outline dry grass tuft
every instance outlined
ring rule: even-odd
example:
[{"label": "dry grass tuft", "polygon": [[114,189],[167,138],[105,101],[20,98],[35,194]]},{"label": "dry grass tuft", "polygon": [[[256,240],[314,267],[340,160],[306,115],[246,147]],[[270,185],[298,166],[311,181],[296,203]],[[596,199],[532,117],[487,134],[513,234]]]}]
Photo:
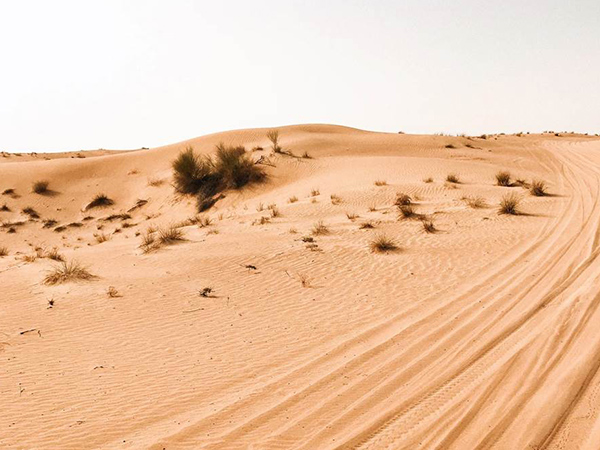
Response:
[{"label": "dry grass tuft", "polygon": [[383,180],[376,180],[374,183],[374,185],[379,187],[388,185],[387,184],[387,181]]},{"label": "dry grass tuft", "polygon": [[506,187],[511,186],[511,176],[510,172],[506,171],[500,171],[495,175],[496,181],[498,186],[504,186]]},{"label": "dry grass tuft", "polygon": [[48,192],[49,182],[50,181],[44,180],[41,180],[34,182],[32,186],[32,191],[37,194],[44,194]]},{"label": "dry grass tuft", "polygon": [[40,218],[40,217],[39,213],[33,208],[31,207],[27,207],[23,209],[22,208],[22,212],[27,215],[32,219],[36,219]]},{"label": "dry grass tuft", "polygon": [[446,180],[448,183],[452,183],[456,184],[460,183],[460,181],[459,176],[453,173],[451,173],[446,176]]},{"label": "dry grass tuft", "polygon": [[529,189],[531,194],[532,195],[537,196],[539,197],[548,195],[546,189],[546,185],[545,181],[536,179],[532,181]]},{"label": "dry grass tuft", "polygon": [[319,196],[320,194],[320,193],[319,189],[312,189],[311,192],[310,196],[313,197]]},{"label": "dry grass tuft", "polygon": [[332,194],[330,196],[331,203],[334,205],[338,205],[338,204],[342,203],[342,199],[338,195]]},{"label": "dry grass tuft", "polygon": [[408,205],[403,205],[399,206],[400,218],[405,219],[409,219],[417,217],[417,215],[413,208],[410,204]]},{"label": "dry grass tuft", "polygon": [[302,287],[307,288],[308,288],[312,287],[311,283],[311,279],[305,274],[298,274],[299,281],[301,282]]},{"label": "dry grass tuft", "polygon": [[408,195],[404,193],[398,193],[396,198],[395,205],[398,207],[411,205],[412,203],[412,198]]},{"label": "dry grass tuft", "polygon": [[117,289],[113,286],[109,286],[107,290],[107,296],[110,298],[114,298],[121,297],[121,296]]},{"label": "dry grass tuft", "polygon": [[428,178],[424,178],[423,181],[425,183],[432,183],[434,181],[432,177],[426,177]]},{"label": "dry grass tuft", "polygon": [[316,236],[321,235],[326,235],[330,233],[329,227],[321,220],[316,223],[313,226],[312,230],[312,234]]},{"label": "dry grass tuft", "polygon": [[158,234],[158,242],[163,245],[171,245],[184,240],[184,235],[181,229],[173,225],[163,228],[159,228],[157,232]]},{"label": "dry grass tuft", "polygon": [[263,225],[268,224],[271,222],[271,218],[266,216],[262,216],[251,223],[253,224],[251,225]]},{"label": "dry grass tuft", "polygon": [[294,203],[298,201],[298,197],[296,196],[291,196],[290,198],[289,196],[288,202],[290,203]]},{"label": "dry grass tuft", "polygon": [[9,253],[8,248],[4,246],[0,247],[0,257],[3,257],[8,255]]},{"label": "dry grass tuft", "polygon": [[518,207],[520,199],[516,194],[512,193],[506,195],[501,199],[498,212],[500,214],[517,215],[519,214]]},{"label": "dry grass tuft", "polygon": [[374,223],[370,221],[366,221],[361,224],[359,228],[362,229],[374,229],[375,227]]},{"label": "dry grass tuft", "polygon": [[148,177],[147,184],[149,186],[154,187],[158,187],[164,184],[164,180],[159,178],[153,177],[149,178]]},{"label": "dry grass tuft", "polygon": [[351,221],[353,221],[359,217],[359,215],[354,213],[350,213],[346,212],[346,214],[347,218]]},{"label": "dry grass tuft", "polygon": [[270,210],[271,217],[273,218],[280,217],[281,215],[280,211],[276,205],[274,204],[270,205],[269,205],[268,209]]},{"label": "dry grass tuft", "polygon": [[478,196],[466,196],[468,197],[463,197],[462,200],[470,207],[474,209],[486,208],[487,204],[486,200],[482,197]]},{"label": "dry grass tuft", "polygon": [[63,261],[60,266],[55,267],[52,271],[48,273],[44,279],[44,284],[51,285],[61,284],[66,282],[80,280],[90,280],[96,277],[87,270],[87,269],[74,260],[69,262]]},{"label": "dry grass tuft", "polygon": [[271,130],[267,132],[267,137],[271,143],[271,146],[274,153],[283,153],[283,149],[282,148],[279,144],[279,131],[277,130]]},{"label": "dry grass tuft", "polygon": [[436,233],[438,231],[434,224],[432,220],[428,219],[423,219],[421,223],[422,223],[423,230],[427,233],[430,234]]},{"label": "dry grass tuft", "polygon": [[44,253],[43,256],[52,260],[61,262],[66,260],[65,259],[63,255],[59,253],[59,251],[57,247],[53,247],[50,251]]},{"label": "dry grass tuft", "polygon": [[88,210],[93,208],[102,207],[106,207],[110,206],[114,204],[114,201],[108,197],[104,194],[97,194],[93,199],[85,208],[85,210]]},{"label": "dry grass tuft", "polygon": [[110,236],[103,233],[98,233],[100,234],[94,234],[94,237],[98,244],[103,243],[109,240],[110,238]]},{"label": "dry grass tuft", "polygon": [[375,252],[380,253],[392,252],[398,250],[399,248],[395,241],[383,234],[378,236],[370,242],[370,247],[371,251]]}]

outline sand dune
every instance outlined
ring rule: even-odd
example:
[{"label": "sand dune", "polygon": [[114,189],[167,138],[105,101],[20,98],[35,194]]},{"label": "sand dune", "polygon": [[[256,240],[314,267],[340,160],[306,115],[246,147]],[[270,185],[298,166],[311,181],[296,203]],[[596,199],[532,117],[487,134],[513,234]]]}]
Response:
[{"label": "sand dune", "polygon": [[[332,125],[299,125],[279,128],[282,146],[296,155],[271,154],[265,128],[218,133],[159,148],[115,152],[101,151],[54,155],[4,155],[0,160],[1,212],[0,245],[9,253],[0,259],[0,431],[0,447],[14,449],[416,449],[598,449],[600,440],[600,333],[599,189],[600,139],[581,135],[498,135],[481,138],[376,133]],[[253,158],[268,157],[268,182],[229,192],[201,217],[212,219],[209,226],[198,226],[194,198],[174,192],[170,162],[188,145],[200,154],[211,154],[219,142],[246,146]],[[47,257],[53,247],[68,261],[77,260],[94,276],[91,280],[44,285],[45,274],[59,263]],[[139,248],[146,229],[177,224],[186,240],[148,253]],[[496,186],[495,173],[508,169],[514,180],[545,180],[550,195],[535,197],[522,185]],[[415,212],[431,220],[438,232],[426,233],[419,218],[400,219],[394,203],[399,192],[412,196]],[[512,192],[521,199],[519,215],[497,214],[499,200]],[[389,253],[372,252],[369,244],[383,233],[400,247]],[[85,208],[101,192],[115,203],[101,208]],[[50,192],[32,193],[32,182],[48,179]],[[312,235],[319,220],[329,232]],[[444,181],[450,173],[458,174],[460,184]],[[467,201],[476,197],[485,204],[475,209]],[[274,218],[267,205],[276,204],[280,214]]]}]

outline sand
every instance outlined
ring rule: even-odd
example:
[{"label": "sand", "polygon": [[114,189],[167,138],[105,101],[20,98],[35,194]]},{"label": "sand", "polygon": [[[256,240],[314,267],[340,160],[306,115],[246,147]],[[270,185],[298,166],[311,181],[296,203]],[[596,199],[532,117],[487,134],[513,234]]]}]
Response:
[{"label": "sand", "polygon": [[[600,440],[600,320],[599,199],[600,138],[571,134],[497,135],[481,138],[376,133],[325,124],[279,127],[282,146],[298,156],[308,151],[311,159],[271,154],[265,128],[218,133],[165,147],[123,152],[106,151],[0,157],[0,192],[13,188],[16,195],[0,195],[1,221],[18,223],[0,228],[0,245],[9,251],[0,261],[0,449],[485,449],[598,449]],[[177,195],[171,184],[171,161],[189,144],[199,153],[210,154],[219,142],[265,147],[251,155],[269,157],[269,182],[229,193],[206,213],[213,223],[202,227],[185,220],[196,215],[194,198]],[[44,277],[59,262],[27,256],[56,247],[67,261],[78,260],[95,278],[54,285],[44,285]],[[147,227],[178,224],[186,240],[146,254],[139,246]],[[521,186],[496,186],[494,174],[509,169],[514,179],[544,179],[551,195],[536,198]],[[420,219],[399,220],[394,200],[400,191],[413,197],[416,212],[432,219],[438,232],[425,234]],[[498,201],[509,192],[521,197],[520,215],[498,215]],[[387,253],[372,252],[369,243],[382,233],[394,240],[400,249]],[[86,210],[86,205],[100,192],[113,199],[114,205]],[[51,192],[43,196],[30,191],[33,181],[49,179]],[[275,203],[281,214],[263,225],[253,223],[270,216],[269,205]],[[482,197],[487,205],[472,209],[463,198]],[[311,237],[312,227],[322,220],[329,233]],[[20,211],[31,206],[41,217],[35,220]],[[449,172],[459,175],[460,184],[444,181]],[[115,214],[130,214],[130,219],[105,219]],[[148,202],[132,209],[140,198]],[[360,228],[367,221],[375,228]]]}]

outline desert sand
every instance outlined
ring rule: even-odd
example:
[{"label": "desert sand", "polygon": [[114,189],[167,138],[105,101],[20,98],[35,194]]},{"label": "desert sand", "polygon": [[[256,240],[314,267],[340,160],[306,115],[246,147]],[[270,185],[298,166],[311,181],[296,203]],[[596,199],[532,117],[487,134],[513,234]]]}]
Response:
[{"label": "desert sand", "polygon": [[[218,133],[163,147],[129,151],[0,156],[0,193],[1,219],[0,244],[9,253],[0,258],[0,448],[5,449],[584,449],[600,449],[600,274],[599,245],[600,137],[555,133],[467,137],[376,133],[328,124],[279,127],[281,145],[294,154],[271,154],[265,128]],[[267,158],[268,182],[225,192],[226,196],[197,218],[194,198],[175,193],[170,163],[189,145],[199,154],[211,154],[219,142],[247,147],[253,159]],[[94,278],[47,285],[44,277],[60,263],[46,257],[53,248],[67,261],[79,261]],[[176,225],[186,240],[145,253],[139,245],[147,228]],[[426,233],[419,217],[402,219],[394,202],[399,192],[411,196],[415,213],[431,220],[436,232]],[[498,201],[510,192],[520,197],[519,215],[498,214]],[[371,251],[371,242],[383,233],[400,248],[382,253]],[[534,178],[546,181],[548,196],[534,196],[525,188]],[[90,201],[102,192],[115,204],[85,210]],[[495,173],[510,170],[515,186],[497,186]],[[33,182],[48,179],[49,192],[32,193]],[[444,181],[451,172],[459,176],[459,184]],[[312,228],[321,221],[326,230],[315,235]],[[21,212],[29,206],[38,216]]]}]

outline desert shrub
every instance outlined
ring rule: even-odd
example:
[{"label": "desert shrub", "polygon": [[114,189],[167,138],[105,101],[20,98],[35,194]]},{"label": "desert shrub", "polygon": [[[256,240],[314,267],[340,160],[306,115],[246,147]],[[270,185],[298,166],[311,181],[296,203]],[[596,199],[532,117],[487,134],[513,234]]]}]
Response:
[{"label": "desert shrub", "polygon": [[369,206],[368,209],[370,212],[374,212],[377,211],[377,206],[374,204],[373,204]]},{"label": "desert shrub", "polygon": [[346,212],[346,214],[347,218],[351,221],[353,221],[359,217],[358,214],[354,213],[350,213]]},{"label": "desert shrub", "polygon": [[302,154],[302,158],[305,159],[312,159],[312,156],[306,151]]},{"label": "desert shrub", "polygon": [[408,204],[410,205],[400,205],[399,208],[400,213],[400,217],[406,219],[413,218],[417,216],[412,205]]},{"label": "desert shrub", "polygon": [[89,280],[95,278],[87,269],[75,261],[63,261],[59,266],[55,267],[52,271],[48,273],[44,279],[44,283],[50,285],[54,285],[77,280]]},{"label": "desert shrub", "polygon": [[313,188],[310,195],[311,197],[315,197],[320,195],[320,192],[318,188]]},{"label": "desert shrub", "polygon": [[312,232],[313,235],[324,235],[329,234],[330,231],[328,226],[321,220],[319,221],[313,225]]},{"label": "desert shrub", "polygon": [[210,158],[195,155],[192,147],[188,147],[182,151],[172,163],[174,185],[177,191],[184,194],[196,194],[200,189],[209,185],[213,185],[218,184],[218,180],[215,179],[214,164]]},{"label": "desert shrub", "polygon": [[531,184],[529,189],[531,194],[535,196],[546,196],[547,194],[546,187],[546,183],[542,180],[532,180]]},{"label": "desert shrub", "polygon": [[520,198],[516,194],[512,193],[504,196],[501,200],[499,206],[499,214],[504,214],[515,215],[519,214],[518,210],[518,206],[520,202]]},{"label": "desert shrub", "polygon": [[509,172],[507,171],[500,171],[495,175],[496,181],[498,186],[510,186],[511,184],[511,176]]},{"label": "desert shrub", "polygon": [[247,155],[244,146],[239,146],[235,147],[231,146],[226,146],[221,142],[217,147],[216,161],[215,166],[216,174],[216,178],[220,178],[226,188],[238,189],[250,183],[262,181],[266,178],[266,174],[263,168],[253,162]]},{"label": "desert shrub", "polygon": [[153,177],[147,179],[147,185],[152,187],[156,187],[161,186],[164,182],[164,180],[159,178]]},{"label": "desert shrub", "polygon": [[158,243],[165,245],[171,245],[177,242],[184,240],[183,231],[182,233],[181,229],[172,225],[167,227],[159,228],[157,232],[158,234]]},{"label": "desert shrub", "polygon": [[271,222],[271,218],[267,216],[262,216],[254,221],[253,221],[252,225],[263,225],[267,224]]},{"label": "desert shrub", "polygon": [[463,197],[462,200],[470,207],[474,209],[476,209],[483,208],[487,206],[487,204],[484,198],[479,196],[466,196],[468,197]]},{"label": "desert shrub", "polygon": [[291,196],[290,198],[289,196],[288,202],[290,203],[294,203],[298,201],[298,197],[296,196]]},{"label": "desert shrub", "polygon": [[373,239],[370,243],[370,248],[373,252],[382,253],[398,250],[398,246],[394,240],[382,234]]},{"label": "desert shrub", "polygon": [[374,229],[375,227],[375,225],[370,221],[366,221],[361,224],[359,228],[362,229]]},{"label": "desert shrub", "polygon": [[404,193],[398,193],[396,198],[395,205],[399,207],[403,206],[407,206],[412,204],[412,198],[408,195]]},{"label": "desert shrub", "polygon": [[92,200],[85,208],[85,210],[88,210],[93,208],[110,206],[114,204],[114,201],[104,194],[102,192],[101,194],[97,194]]},{"label": "desert shrub", "polygon": [[197,194],[196,202],[197,210],[200,213],[207,211],[209,209],[216,203],[217,199],[211,196],[209,196],[201,192]]},{"label": "desert shrub", "polygon": [[58,223],[56,220],[52,219],[47,219],[43,220],[43,228],[51,228],[57,224]]},{"label": "desert shrub", "polygon": [[282,148],[279,144],[279,134],[278,130],[271,130],[267,132],[267,137],[271,143],[273,152],[277,153],[281,153],[283,152]]},{"label": "desert shrub", "polygon": [[2,195],[7,195],[11,196],[15,195],[15,189],[11,188],[6,188],[2,193]]},{"label": "desert shrub", "polygon": [[44,180],[41,180],[34,182],[32,186],[32,191],[37,194],[43,194],[48,192],[49,182],[50,181]]},{"label": "desert shrub", "polygon": [[7,206],[6,202],[1,208],[0,206],[0,211],[5,212],[9,212],[12,210]]},{"label": "desert shrub", "polygon": [[106,233],[97,233],[99,234],[94,234],[94,237],[98,244],[103,243],[109,240],[110,238],[110,236],[105,234]]},{"label": "desert shrub", "polygon": [[107,289],[107,296],[110,298],[114,298],[121,297],[121,296],[117,289],[113,286],[109,286]]},{"label": "desert shrub", "polygon": [[40,217],[39,213],[33,208],[31,207],[27,207],[22,209],[22,212],[27,215],[32,219],[36,219],[40,218]]},{"label": "desert shrub", "polygon": [[450,149],[454,149],[459,148],[456,145],[452,144],[449,144],[445,145],[445,148]]},{"label": "desert shrub", "polygon": [[269,208],[271,215],[272,218],[280,217],[281,215],[280,211],[276,205],[274,204],[272,205],[270,205]]},{"label": "desert shrub", "polygon": [[447,182],[452,183],[459,183],[460,181],[459,176],[453,173],[451,173],[447,175],[446,180]]},{"label": "desert shrub", "polygon": [[426,177],[428,178],[424,178],[423,181],[425,183],[431,183],[433,182],[433,178],[431,177]]},{"label": "desert shrub", "polygon": [[387,185],[387,181],[383,180],[376,180],[374,183],[375,186],[385,186]]},{"label": "desert shrub", "polygon": [[43,256],[52,260],[61,262],[65,260],[63,256],[59,251],[57,247],[53,247],[52,249],[44,253],[43,252]]},{"label": "desert shrub", "polygon": [[3,257],[8,255],[9,253],[8,248],[4,246],[1,246],[0,249],[0,257]]}]

